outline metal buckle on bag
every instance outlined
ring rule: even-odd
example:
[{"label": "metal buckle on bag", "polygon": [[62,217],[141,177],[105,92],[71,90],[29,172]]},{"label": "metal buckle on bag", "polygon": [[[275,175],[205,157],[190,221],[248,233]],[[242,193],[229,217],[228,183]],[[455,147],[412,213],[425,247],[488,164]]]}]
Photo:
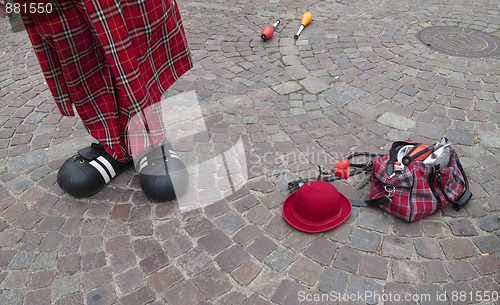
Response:
[{"label": "metal buckle on bag", "polygon": [[384,190],[387,192],[387,196],[390,198],[392,198],[395,193],[395,187],[391,185],[384,185]]}]

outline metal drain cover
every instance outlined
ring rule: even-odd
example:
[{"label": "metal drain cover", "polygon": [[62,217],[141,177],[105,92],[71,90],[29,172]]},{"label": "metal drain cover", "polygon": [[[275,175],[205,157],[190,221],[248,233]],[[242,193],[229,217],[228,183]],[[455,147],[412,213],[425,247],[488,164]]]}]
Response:
[{"label": "metal drain cover", "polygon": [[418,37],[421,42],[433,50],[449,55],[465,57],[488,57],[500,54],[500,39],[497,38],[487,33],[476,30],[463,28],[454,26],[434,26],[424,29],[418,33]]}]

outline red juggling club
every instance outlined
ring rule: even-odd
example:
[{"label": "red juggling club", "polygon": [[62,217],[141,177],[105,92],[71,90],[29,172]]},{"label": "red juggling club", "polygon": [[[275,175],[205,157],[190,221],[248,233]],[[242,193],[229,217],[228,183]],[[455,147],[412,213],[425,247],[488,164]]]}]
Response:
[{"label": "red juggling club", "polygon": [[280,20],[278,20],[271,26],[266,27],[262,30],[261,34],[261,38],[264,40],[267,40],[271,38],[273,36],[275,27],[280,23]]}]

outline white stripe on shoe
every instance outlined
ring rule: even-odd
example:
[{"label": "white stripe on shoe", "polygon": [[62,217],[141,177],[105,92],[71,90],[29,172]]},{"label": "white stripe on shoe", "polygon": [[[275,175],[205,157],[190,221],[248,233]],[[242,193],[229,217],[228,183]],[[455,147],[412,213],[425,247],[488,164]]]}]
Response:
[{"label": "white stripe on shoe", "polygon": [[109,162],[109,161],[104,158],[103,156],[100,156],[96,159],[105,166],[110,174],[111,178],[114,178],[116,175],[116,173],[113,167]]},{"label": "white stripe on shoe", "polygon": [[176,153],[177,152],[171,151],[173,150],[168,150],[172,158],[180,159]]},{"label": "white stripe on shoe", "polygon": [[147,156],[145,156],[140,162],[139,168],[138,172],[141,172],[143,168],[147,166],[148,165]]},{"label": "white stripe on shoe", "polygon": [[89,163],[89,164],[93,166],[93,167],[97,169],[104,179],[106,184],[111,180],[108,174],[104,168],[97,162],[94,160]]}]

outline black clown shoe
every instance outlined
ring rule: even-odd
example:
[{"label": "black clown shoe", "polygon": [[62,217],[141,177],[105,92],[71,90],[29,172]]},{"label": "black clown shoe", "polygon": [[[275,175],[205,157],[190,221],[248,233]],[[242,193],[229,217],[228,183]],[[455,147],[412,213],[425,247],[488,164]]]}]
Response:
[{"label": "black clown shoe", "polygon": [[76,155],[65,161],[59,170],[57,176],[57,181],[60,188],[69,194],[78,198],[82,198],[90,196],[96,193],[105,187],[111,180],[129,167],[133,163],[122,163],[117,161],[107,153],[101,144],[93,143],[89,147],[78,150]]},{"label": "black clown shoe", "polygon": [[136,165],[136,169],[139,174],[140,185],[144,193],[149,200],[153,202],[165,202],[173,200],[179,197],[186,192],[189,181],[189,176],[186,168],[184,164],[173,150],[168,141],[163,141],[162,143],[155,145],[142,153],[139,157],[135,159]]}]

